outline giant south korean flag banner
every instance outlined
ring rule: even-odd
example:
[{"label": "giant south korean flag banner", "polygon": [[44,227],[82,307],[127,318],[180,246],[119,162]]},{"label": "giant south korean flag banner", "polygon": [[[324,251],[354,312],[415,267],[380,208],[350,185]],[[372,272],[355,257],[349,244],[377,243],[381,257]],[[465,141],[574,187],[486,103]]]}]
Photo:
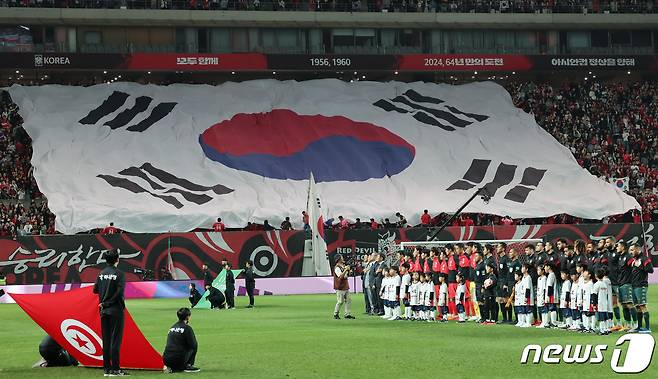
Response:
[{"label": "giant south korean flag banner", "polygon": [[27,132],[33,138],[35,177],[57,219],[57,230],[68,234],[115,222],[121,228],[135,232],[157,232],[209,226],[219,214],[228,225],[244,225],[248,221],[268,219],[275,222],[284,216],[298,214],[306,203],[309,173],[313,172],[330,214],[348,217],[390,217],[393,211],[400,211],[413,221],[425,207],[433,212],[454,211],[480,187],[485,187],[492,197],[488,204],[477,198],[465,211],[524,217],[539,217],[562,213],[588,218],[600,218],[638,207],[636,200],[580,168],[570,152],[536,124],[531,116],[514,107],[509,94],[498,84],[487,82],[459,86],[422,83],[348,83],[336,80],[290,81],[263,80],[212,86],[178,85],[162,86],[118,83],[88,87],[51,86],[29,87],[13,86],[9,90],[24,119]]}]

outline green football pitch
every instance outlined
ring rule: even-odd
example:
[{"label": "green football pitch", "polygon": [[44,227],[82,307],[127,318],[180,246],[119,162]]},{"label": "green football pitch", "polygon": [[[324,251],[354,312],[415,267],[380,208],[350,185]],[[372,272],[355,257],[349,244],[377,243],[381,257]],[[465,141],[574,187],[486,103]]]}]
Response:
[{"label": "green football pitch", "polygon": [[[363,294],[354,294],[353,307],[356,320],[333,320],[332,313],[335,299],[333,295],[279,296],[256,297],[256,309],[244,309],[245,297],[237,298],[238,309],[227,311],[194,310],[191,322],[200,344],[196,362],[203,372],[196,374],[174,374],[181,376],[216,378],[254,377],[259,378],[328,378],[439,377],[462,378],[528,377],[541,378],[608,377],[614,374],[610,367],[610,360],[619,332],[608,336],[575,333],[559,330],[520,329],[507,325],[491,325],[390,321],[363,315]],[[17,305],[0,305],[0,378],[69,378],[102,377],[102,370],[83,368],[30,368],[39,359],[37,346],[44,334]],[[604,362],[600,364],[520,364],[521,353],[527,344],[538,344],[545,347],[550,344],[608,344]],[[156,300],[131,300],[127,302],[128,308],[145,335],[159,352],[163,349],[168,328],[175,322],[175,309],[186,305],[186,299],[160,299]],[[640,377],[658,377],[656,359]],[[134,377],[162,377],[160,372],[130,371]],[[649,305],[658,304],[658,285],[649,289]],[[653,330],[658,332],[657,311],[653,319]]]}]

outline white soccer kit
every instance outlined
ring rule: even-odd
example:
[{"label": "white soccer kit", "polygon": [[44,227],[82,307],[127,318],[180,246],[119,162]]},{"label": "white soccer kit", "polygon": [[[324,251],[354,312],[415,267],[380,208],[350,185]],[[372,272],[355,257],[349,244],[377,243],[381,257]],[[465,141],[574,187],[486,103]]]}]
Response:
[{"label": "white soccer kit", "polygon": [[447,304],[448,291],[448,287],[446,283],[445,282],[440,285],[439,291],[438,304],[440,306],[446,306]]},{"label": "white soccer kit", "polygon": [[411,283],[411,276],[407,273],[402,276],[401,281],[400,297],[403,298],[408,291],[409,293],[409,287]]},{"label": "white soccer kit", "polygon": [[419,285],[419,290],[418,305],[419,305],[423,306],[425,303],[425,299],[427,288],[426,283],[422,283],[422,281]]},{"label": "white soccer kit", "polygon": [[525,292],[524,285],[522,280],[521,280],[517,282],[516,281],[514,288],[515,293],[514,302],[514,306],[521,306],[525,305]]},{"label": "white soccer kit", "polygon": [[434,292],[435,292],[433,283],[429,282],[427,284],[426,282],[425,300],[424,305],[427,306],[433,306],[434,304],[433,305]]},{"label": "white soccer kit", "polygon": [[584,310],[583,305],[584,305],[583,300],[583,293],[585,285],[585,281],[583,276],[580,276],[578,280],[577,305],[579,310]]},{"label": "white soccer kit", "polygon": [[[552,304],[556,303],[556,289],[557,291],[556,284],[556,278],[555,273],[551,272],[546,275],[546,290],[545,303],[548,304]],[[549,288],[552,288],[552,298],[553,299],[549,298],[550,291],[549,293]]]},{"label": "white soccer kit", "polygon": [[570,295],[571,297],[570,308],[573,310],[578,310],[580,305],[579,300],[581,292],[579,281],[579,280],[575,282],[571,282],[571,291]]},{"label": "white soccer kit", "polygon": [[545,303],[546,293],[546,276],[543,276],[543,275],[538,277],[537,284],[537,288],[536,305],[539,307],[543,307]]},{"label": "white soccer kit", "polygon": [[570,308],[570,304],[568,304],[567,299],[567,295],[568,293],[570,297],[571,295],[571,284],[572,284],[570,280],[566,280],[562,285],[562,290],[560,294],[560,302],[559,307],[565,309]]},{"label": "white soccer kit", "polygon": [[588,312],[590,311],[591,299],[591,295],[593,292],[593,284],[591,280],[584,283],[582,293],[582,307],[583,311]]},{"label": "white soccer kit", "polygon": [[397,288],[400,287],[401,283],[401,279],[399,275],[391,278],[391,280],[390,301],[397,301],[398,297]]},{"label": "white soccer kit", "polygon": [[598,312],[608,312],[609,296],[611,289],[603,280],[600,280],[593,284],[592,291],[593,294],[597,294],[597,306]]},{"label": "white soccer kit", "polygon": [[[464,304],[465,300],[465,284],[461,283],[459,283],[456,292],[455,300],[456,304]],[[464,301],[461,300],[462,295],[464,295]]]},{"label": "white soccer kit", "polygon": [[613,304],[612,285],[610,280],[608,277],[604,277],[603,280],[606,284],[609,290],[608,291],[608,304],[606,312],[611,313],[613,313]]},{"label": "white soccer kit", "polygon": [[384,277],[382,280],[380,292],[380,298],[383,300],[388,300],[388,285],[389,279],[388,277]]},{"label": "white soccer kit", "polygon": [[[532,298],[533,288],[532,281],[530,275],[524,275],[522,279],[523,287],[523,292],[521,296],[523,297],[524,301],[524,305],[534,305],[533,299]],[[531,294],[530,303],[526,304],[526,297],[525,293],[529,288]]]},{"label": "white soccer kit", "polygon": [[410,291],[409,289],[410,295],[410,305],[414,306],[419,304],[419,298],[420,282],[415,282],[410,285]]}]

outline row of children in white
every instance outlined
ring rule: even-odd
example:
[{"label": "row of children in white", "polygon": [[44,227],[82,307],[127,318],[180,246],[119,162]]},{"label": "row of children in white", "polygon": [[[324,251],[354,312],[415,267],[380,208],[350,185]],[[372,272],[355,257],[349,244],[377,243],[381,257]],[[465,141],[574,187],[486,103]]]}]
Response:
[{"label": "row of children in white", "polygon": [[[447,321],[448,313],[448,287],[444,277],[440,277],[439,294],[436,294],[431,274],[414,272],[412,276],[403,266],[399,276],[396,269],[391,269],[385,273],[381,286],[380,297],[384,303],[384,314],[382,318],[390,320],[398,320],[402,318],[401,314],[400,293],[404,304],[404,318],[410,320],[435,321],[437,305],[439,307],[442,321]],[[457,285],[456,296],[456,303],[459,310],[459,320],[463,322],[465,318],[464,306],[466,301],[466,288],[463,280]]]},{"label": "row of children in white", "polygon": [[[514,289],[513,299],[519,320],[516,326],[521,327],[530,327],[533,322],[533,316],[531,308],[536,305],[541,312],[541,323],[537,328],[554,327],[559,327],[577,331],[594,332],[598,324],[598,331],[602,334],[608,334],[613,324],[613,311],[612,288],[611,282],[606,273],[602,271],[597,273],[598,280],[594,282],[592,273],[578,265],[577,271],[569,276],[566,272],[561,273],[562,284],[561,289],[556,288],[556,275],[549,266],[537,268],[538,277],[536,291],[534,291],[532,281],[527,266],[523,266],[521,275],[515,274],[516,283]],[[558,306],[565,319],[565,323],[557,326],[557,316]]]},{"label": "row of children in white", "polygon": [[[537,328],[556,327],[567,328],[572,330],[593,332],[598,325],[599,333],[608,334],[613,324],[613,312],[612,289],[610,280],[605,272],[599,272],[599,280],[594,282],[590,272],[578,265],[577,272],[570,275],[561,273],[562,284],[561,289],[557,287],[556,275],[550,266],[538,267],[537,289],[533,288],[532,280],[527,266],[523,266],[521,274],[516,273],[514,292],[512,296],[518,319],[516,326],[526,328],[531,326],[534,320],[531,308],[536,305],[541,312],[541,323]],[[434,321],[436,316],[436,307],[440,309],[441,321],[447,321],[448,313],[448,287],[443,276],[439,278],[439,293],[437,297],[431,274],[413,273],[413,278],[403,266],[399,276],[396,269],[389,269],[382,281],[380,296],[384,303],[384,313],[381,317],[390,320],[397,320],[401,318],[400,294],[402,294],[404,305],[404,319]],[[456,291],[455,300],[458,310],[459,322],[464,322],[466,318],[464,309],[466,289],[463,279],[459,281]],[[565,319],[565,324],[557,325],[558,306]]]}]

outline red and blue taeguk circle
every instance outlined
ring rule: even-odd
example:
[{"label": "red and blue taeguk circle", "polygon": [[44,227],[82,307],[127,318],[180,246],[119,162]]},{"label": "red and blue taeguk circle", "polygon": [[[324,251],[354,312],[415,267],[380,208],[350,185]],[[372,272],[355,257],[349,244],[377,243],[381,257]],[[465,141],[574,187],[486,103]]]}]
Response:
[{"label": "red and blue taeguk circle", "polygon": [[415,156],[415,149],[408,142],[384,128],[367,122],[357,122],[342,116],[300,115],[288,109],[277,109],[266,113],[238,114],[229,120],[223,121],[208,128],[199,136],[199,142],[207,158],[229,167],[275,179],[306,180],[312,171],[317,182],[345,181],[361,181],[399,174],[411,164]]}]

